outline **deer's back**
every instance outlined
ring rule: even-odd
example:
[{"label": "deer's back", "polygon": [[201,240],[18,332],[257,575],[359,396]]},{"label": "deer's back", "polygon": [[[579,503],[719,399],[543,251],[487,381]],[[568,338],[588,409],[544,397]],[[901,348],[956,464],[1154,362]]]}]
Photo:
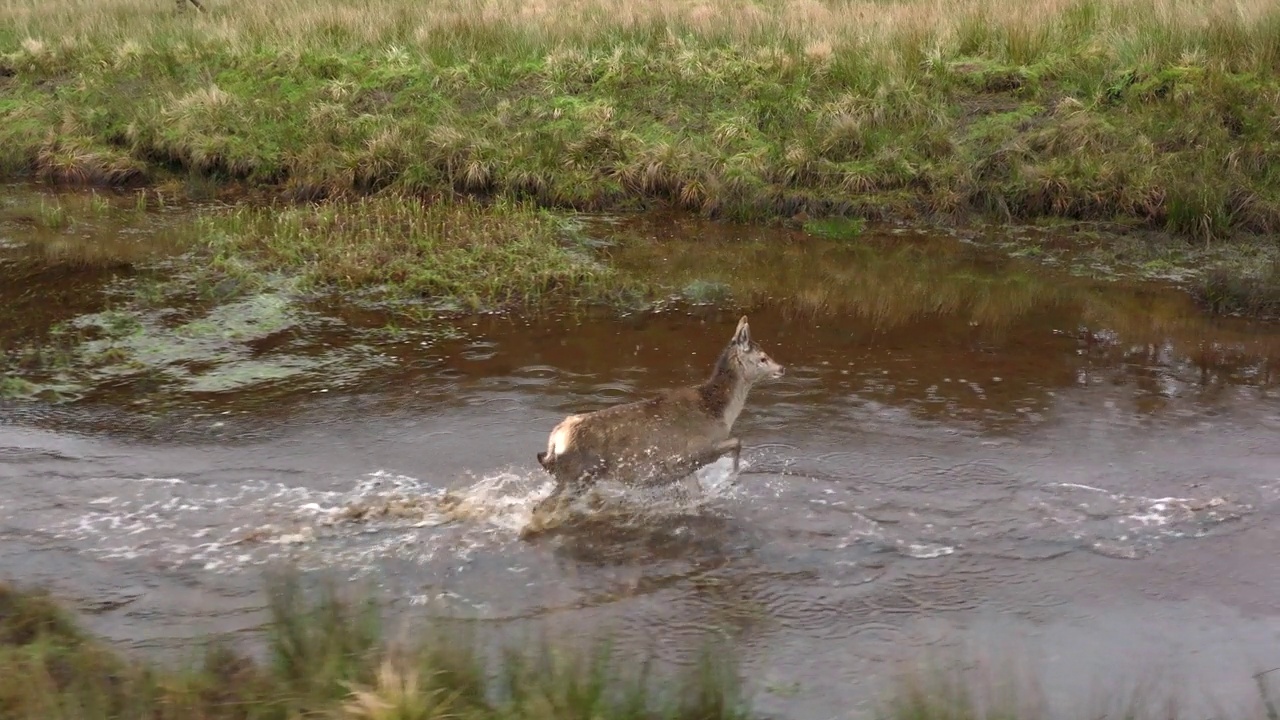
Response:
[{"label": "deer's back", "polygon": [[682,388],[664,392],[653,398],[611,407],[582,415],[575,425],[564,459],[577,456],[581,461],[599,463],[605,472],[624,479],[640,475],[657,463],[697,453],[729,437],[729,431],[721,419],[709,414],[695,388]]}]

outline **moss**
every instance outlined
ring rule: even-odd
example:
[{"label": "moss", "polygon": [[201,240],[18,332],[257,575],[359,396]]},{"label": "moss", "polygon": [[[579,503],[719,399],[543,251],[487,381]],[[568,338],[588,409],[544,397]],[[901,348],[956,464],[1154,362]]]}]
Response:
[{"label": "moss", "polygon": [[0,377],[0,399],[28,399],[36,397],[41,393],[42,387],[21,377],[13,376]]},{"label": "moss", "polygon": [[804,229],[811,234],[821,237],[837,240],[851,240],[860,236],[865,229],[865,222],[856,218],[830,218],[819,220],[812,220],[804,223]]}]

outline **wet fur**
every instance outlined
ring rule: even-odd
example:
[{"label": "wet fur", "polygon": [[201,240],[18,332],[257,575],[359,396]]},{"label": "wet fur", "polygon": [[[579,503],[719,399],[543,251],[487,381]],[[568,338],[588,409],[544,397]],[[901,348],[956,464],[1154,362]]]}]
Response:
[{"label": "wet fur", "polygon": [[538,463],[556,478],[557,484],[551,495],[535,509],[535,518],[554,508],[562,501],[577,495],[601,478],[609,477],[631,485],[659,485],[677,481],[731,452],[737,472],[742,442],[731,435],[732,426],[743,408],[752,385],[768,374],[775,377],[783,372],[750,338],[746,317],[742,318],[729,345],[720,354],[710,377],[702,384],[662,391],[654,397],[565,418],[549,433],[547,450],[537,454]]}]

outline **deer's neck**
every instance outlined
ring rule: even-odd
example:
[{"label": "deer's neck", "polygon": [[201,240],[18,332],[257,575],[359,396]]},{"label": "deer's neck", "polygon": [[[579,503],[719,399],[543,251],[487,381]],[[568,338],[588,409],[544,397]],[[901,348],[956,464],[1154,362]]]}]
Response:
[{"label": "deer's neck", "polygon": [[751,386],[732,363],[727,352],[720,357],[711,377],[699,387],[704,409],[711,415],[721,420],[727,428],[731,428],[743,409]]}]

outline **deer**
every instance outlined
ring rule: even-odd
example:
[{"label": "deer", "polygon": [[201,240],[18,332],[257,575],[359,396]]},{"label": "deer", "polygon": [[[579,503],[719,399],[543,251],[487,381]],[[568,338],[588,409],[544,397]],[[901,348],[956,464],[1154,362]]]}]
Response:
[{"label": "deer", "polygon": [[606,477],[631,485],[654,486],[671,484],[732,453],[734,474],[739,470],[742,442],[731,433],[753,386],[762,380],[782,378],[786,370],[752,340],[747,316],[741,317],[732,337],[718,357],[710,376],[700,384],[664,390],[652,397],[566,417],[550,431],[546,451],[537,453],[538,464],[555,479],[555,488],[534,509],[529,532],[536,532],[550,515]]}]

